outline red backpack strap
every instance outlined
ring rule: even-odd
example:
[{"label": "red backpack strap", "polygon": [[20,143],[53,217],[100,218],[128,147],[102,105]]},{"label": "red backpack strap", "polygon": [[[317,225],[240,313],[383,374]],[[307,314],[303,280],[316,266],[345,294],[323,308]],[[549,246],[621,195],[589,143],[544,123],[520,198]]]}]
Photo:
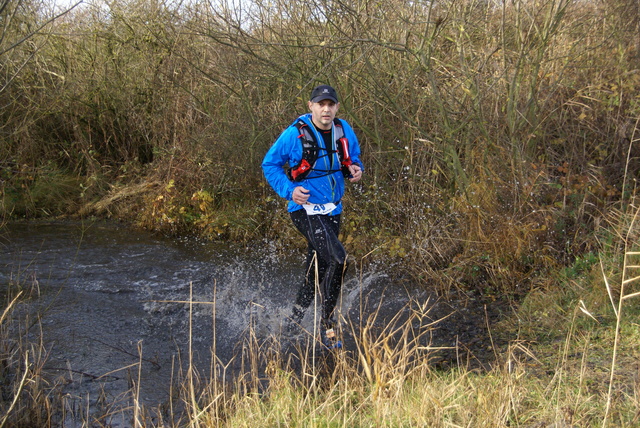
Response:
[{"label": "red backpack strap", "polygon": [[302,120],[299,120],[294,124],[300,133],[298,136],[302,145],[302,158],[299,164],[289,168],[286,172],[289,178],[293,181],[298,182],[304,180],[309,174],[313,168],[318,157],[318,145],[310,131],[307,123]]}]

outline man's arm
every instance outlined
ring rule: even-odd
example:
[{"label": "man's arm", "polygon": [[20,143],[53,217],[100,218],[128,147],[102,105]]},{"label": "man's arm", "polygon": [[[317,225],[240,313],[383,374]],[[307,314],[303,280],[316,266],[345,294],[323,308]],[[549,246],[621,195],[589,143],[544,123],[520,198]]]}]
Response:
[{"label": "man's arm", "polygon": [[284,165],[292,163],[291,154],[295,147],[291,141],[300,145],[295,137],[295,131],[291,132],[291,127],[288,127],[277,139],[266,154],[262,163],[262,167],[264,175],[270,185],[279,196],[288,200],[292,200],[294,189],[297,187],[295,183],[291,182],[283,169]]}]

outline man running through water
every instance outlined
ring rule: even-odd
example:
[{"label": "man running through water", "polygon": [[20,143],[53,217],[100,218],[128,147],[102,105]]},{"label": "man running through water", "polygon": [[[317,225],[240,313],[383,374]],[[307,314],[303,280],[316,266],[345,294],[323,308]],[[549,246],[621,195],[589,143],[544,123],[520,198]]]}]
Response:
[{"label": "man running through water", "polygon": [[298,292],[290,321],[298,325],[314,298],[317,278],[322,308],[321,318],[323,343],[330,348],[339,346],[333,329],[336,323],[333,313],[341,290],[347,255],[339,237],[342,208],[341,200],[345,190],[345,178],[354,183],[361,179],[363,171],[358,140],[351,126],[344,120],[335,118],[339,108],[338,96],[334,88],[328,85],[320,85],[313,89],[308,105],[310,112],[300,116],[282,132],[265,156],[262,166],[266,179],[278,195],[288,200],[288,211],[295,226],[308,242],[305,279]]}]

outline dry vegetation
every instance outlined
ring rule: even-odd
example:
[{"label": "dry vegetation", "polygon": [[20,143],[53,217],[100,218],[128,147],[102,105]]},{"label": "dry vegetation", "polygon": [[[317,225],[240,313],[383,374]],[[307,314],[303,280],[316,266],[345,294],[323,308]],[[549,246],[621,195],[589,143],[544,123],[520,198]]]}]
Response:
[{"label": "dry vegetation", "polygon": [[573,262],[577,256],[597,249],[591,234],[609,208],[626,202],[634,193],[639,157],[634,141],[639,110],[638,17],[637,2],[552,0],[404,2],[336,1],[253,2],[234,8],[231,2],[156,2],[142,1],[86,2],[51,22],[40,1],[1,2],[5,25],[0,43],[2,66],[0,152],[2,210],[5,216],[99,215],[132,220],[140,226],[168,233],[196,234],[215,239],[247,240],[274,236],[274,231],[291,231],[279,201],[263,180],[259,164],[270,143],[295,115],[304,111],[309,90],[320,81],[338,86],[343,98],[341,114],[356,126],[365,153],[366,180],[349,191],[344,236],[350,251],[359,256],[378,248],[377,254],[400,258],[415,278],[443,289],[489,287],[497,292],[535,289],[541,273]]},{"label": "dry vegetation", "polygon": [[[605,381],[588,370],[594,365],[616,367],[610,356],[587,352],[594,341],[617,346],[624,327],[624,304],[635,297],[633,272],[636,181],[639,173],[640,11],[636,0],[447,0],[428,2],[349,0],[256,1],[233,8],[233,2],[89,1],[60,16],[38,0],[0,1],[0,208],[5,218],[92,215],[133,220],[136,225],[161,232],[240,240],[274,237],[283,230],[291,232],[283,207],[261,177],[260,160],[273,140],[304,107],[310,89],[320,81],[334,84],[342,95],[341,114],[354,125],[362,143],[367,178],[348,193],[343,237],[351,253],[399,259],[410,277],[444,293],[453,290],[523,297],[519,318],[505,329],[517,336],[492,373],[480,377],[470,371],[435,373],[424,359],[384,387],[361,369],[363,360],[341,361],[329,389],[320,391],[292,381],[287,370],[273,369],[269,396],[220,394],[189,399],[205,403],[192,424],[240,426],[260,417],[273,426],[543,426],[551,422],[592,427],[607,419],[617,426],[637,424],[636,388],[615,390],[614,369]],[[544,362],[531,352],[529,346],[556,331],[564,348]],[[589,324],[594,306],[604,308],[600,316],[618,323]],[[604,272],[609,292],[594,287],[602,282]],[[632,258],[621,265],[620,254]]]}]

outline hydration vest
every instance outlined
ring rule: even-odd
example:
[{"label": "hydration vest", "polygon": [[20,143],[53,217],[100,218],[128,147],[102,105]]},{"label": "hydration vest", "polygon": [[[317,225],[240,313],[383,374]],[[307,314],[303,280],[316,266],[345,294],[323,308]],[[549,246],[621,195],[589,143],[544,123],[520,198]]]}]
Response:
[{"label": "hydration vest", "polygon": [[337,169],[333,170],[320,170],[315,168],[316,162],[320,156],[319,153],[321,150],[327,152],[321,156],[332,156],[337,151],[340,163],[340,169],[346,178],[351,174],[348,168],[352,163],[349,152],[349,144],[348,140],[344,135],[344,131],[340,119],[334,118],[334,133],[336,138],[335,145],[338,150],[332,150],[332,148],[320,148],[312,131],[304,120],[299,120],[294,124],[300,133],[298,137],[302,145],[302,158],[300,163],[293,167],[287,168],[287,175],[292,181],[297,182],[301,181],[307,178],[311,171],[321,172],[325,173],[311,178],[318,178],[330,175],[340,170]]}]

